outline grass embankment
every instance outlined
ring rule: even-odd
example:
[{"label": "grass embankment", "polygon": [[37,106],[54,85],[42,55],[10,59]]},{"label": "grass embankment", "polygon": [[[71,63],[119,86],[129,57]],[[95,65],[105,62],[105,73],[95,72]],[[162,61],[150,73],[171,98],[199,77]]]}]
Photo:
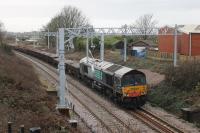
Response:
[{"label": "grass embankment", "polygon": [[180,66],[175,68],[172,66],[170,66],[165,69],[165,76],[166,76],[165,80],[156,87],[149,92],[149,98],[148,98],[153,105],[156,105],[161,107],[176,114],[180,115],[181,111],[180,109],[184,107],[200,107],[200,62],[196,62],[192,61],[194,62],[185,62],[179,65]]},{"label": "grass embankment", "polygon": [[14,128],[14,133],[18,129],[21,124],[25,126],[26,132],[31,127],[35,127],[40,126],[43,130],[45,127],[45,132],[55,131],[57,127],[65,124],[62,117],[56,114],[55,106],[56,104],[56,97],[50,96],[48,95],[43,87],[44,87],[39,80],[32,66],[23,60],[15,56],[15,55],[8,46],[4,45],[0,45],[0,132],[6,132],[2,130],[7,128],[7,122],[9,121],[13,122]]}]

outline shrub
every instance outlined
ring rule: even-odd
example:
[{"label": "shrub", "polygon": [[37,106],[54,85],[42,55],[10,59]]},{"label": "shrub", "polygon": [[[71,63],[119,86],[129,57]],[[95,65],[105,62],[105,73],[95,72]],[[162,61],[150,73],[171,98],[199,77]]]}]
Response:
[{"label": "shrub", "polygon": [[167,68],[165,72],[166,78],[166,82],[167,82],[173,86],[178,89],[184,90],[188,90],[186,91],[193,89],[197,85],[200,80],[200,62],[198,61],[189,61],[187,62],[181,63],[181,65],[177,67],[170,66],[168,67]]},{"label": "shrub", "polygon": [[3,43],[1,44],[0,45],[0,50],[8,54],[12,54],[12,48],[8,45]]},{"label": "shrub", "polygon": [[149,91],[148,96],[148,100],[154,105],[156,105],[165,109],[169,111],[171,111],[175,113],[180,113],[180,108],[187,107],[188,107],[188,104],[185,102],[184,97],[188,94],[183,91],[179,90],[178,90],[169,84],[165,83],[167,82],[163,82],[158,85],[158,86],[153,89]]}]

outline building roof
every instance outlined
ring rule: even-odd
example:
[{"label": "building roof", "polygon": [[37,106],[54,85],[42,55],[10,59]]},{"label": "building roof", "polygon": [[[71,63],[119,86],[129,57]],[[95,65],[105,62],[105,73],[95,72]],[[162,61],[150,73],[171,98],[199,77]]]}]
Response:
[{"label": "building roof", "polygon": [[192,33],[200,33],[200,25],[182,25],[180,29],[179,27],[179,31],[180,31],[187,34]]},{"label": "building roof", "polygon": [[[157,43],[156,45],[153,41],[149,40],[138,40],[140,41],[133,42],[130,44],[128,45],[131,46],[142,46],[153,47],[157,47]],[[142,43],[144,44],[141,44]]]}]

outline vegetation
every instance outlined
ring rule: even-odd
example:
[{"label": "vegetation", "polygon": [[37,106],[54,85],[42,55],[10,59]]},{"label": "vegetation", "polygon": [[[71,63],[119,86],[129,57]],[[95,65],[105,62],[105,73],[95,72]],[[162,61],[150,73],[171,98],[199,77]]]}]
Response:
[{"label": "vegetation", "polygon": [[196,106],[200,106],[200,82],[199,84],[200,78],[200,62],[192,61],[188,62],[185,62],[181,64],[177,67],[170,66],[166,68],[165,73],[166,79],[156,87],[151,90],[149,94],[149,99],[152,104],[154,104],[178,114],[180,113],[180,109],[184,107]]},{"label": "vegetation", "polygon": [[85,26],[89,25],[89,24],[88,20],[78,8],[70,6],[65,6],[60,13],[52,18],[50,22],[46,25],[45,29],[47,32],[48,28],[50,31],[57,31],[59,27],[71,28]]},{"label": "vegetation", "polygon": [[0,45],[0,52],[8,54],[11,54],[9,55],[13,54],[13,53],[10,46],[9,46],[4,43],[3,43],[1,44]]},{"label": "vegetation", "polygon": [[[50,96],[45,92],[45,86],[42,85],[38,77],[34,71],[32,66],[23,60],[20,59],[13,54],[10,54],[11,51],[8,52],[8,46],[4,45],[0,47],[0,125],[1,129],[0,132],[7,132],[1,130],[7,128],[7,122],[10,121],[14,123],[19,130],[20,125],[25,125],[26,131],[24,132],[28,132],[28,128],[40,126],[42,129],[46,130],[42,132],[48,132],[57,130],[60,125],[66,125],[62,117],[57,115],[55,111],[56,97]],[[13,132],[17,132],[15,126]]]},{"label": "vegetation", "polygon": [[[114,48],[114,44],[119,41],[123,40],[122,36],[106,36],[104,39],[104,45],[105,49],[110,49]],[[75,38],[74,43],[76,52],[77,51],[85,50],[86,46],[86,38],[82,38],[78,37],[80,38]],[[92,42],[95,47],[95,49],[93,50],[98,51],[100,50],[100,37],[95,37],[91,40],[90,38],[89,41],[89,46],[92,50],[91,46],[92,44]]]},{"label": "vegetation", "polygon": [[179,67],[175,67],[171,66],[166,69],[166,74],[165,72],[166,78],[166,82],[167,82],[178,89],[182,90],[189,91],[193,90],[197,84],[200,80],[200,62],[198,61],[188,61],[188,62],[181,63]]}]

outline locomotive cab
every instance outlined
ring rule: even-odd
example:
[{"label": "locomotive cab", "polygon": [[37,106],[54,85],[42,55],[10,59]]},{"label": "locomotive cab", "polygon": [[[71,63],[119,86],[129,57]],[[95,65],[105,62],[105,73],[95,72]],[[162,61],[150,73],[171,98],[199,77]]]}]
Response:
[{"label": "locomotive cab", "polygon": [[124,97],[139,97],[145,95],[146,95],[147,91],[146,81],[146,77],[144,73],[141,72],[136,70],[133,70],[129,72],[124,75],[123,76],[121,79],[122,92]]}]

